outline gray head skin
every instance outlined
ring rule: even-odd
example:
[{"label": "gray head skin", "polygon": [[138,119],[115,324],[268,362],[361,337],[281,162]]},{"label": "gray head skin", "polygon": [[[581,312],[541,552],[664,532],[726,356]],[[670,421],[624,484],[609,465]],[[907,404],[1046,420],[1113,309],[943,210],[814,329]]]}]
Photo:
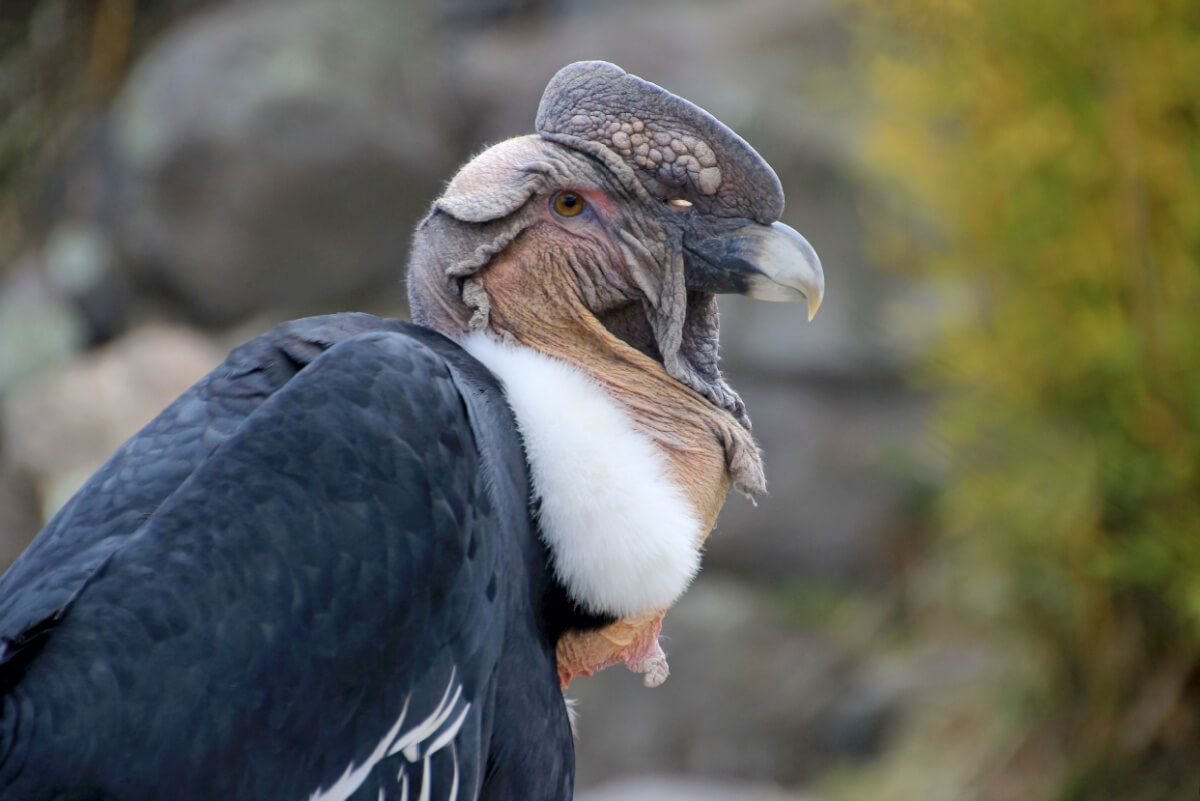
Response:
[{"label": "gray head skin", "polygon": [[[488,269],[496,260],[516,258],[534,271],[548,258],[570,269],[527,295],[534,320],[542,293],[572,293],[611,334],[663,365],[668,374],[750,428],[743,403],[722,378],[717,366],[718,318],[714,294],[738,293],[766,300],[807,300],[811,319],[821,301],[825,281],[817,255],[800,234],[778,221],[785,202],[777,175],[747,143],[704,110],[607,62],[579,62],[563,68],[548,85],[537,113],[537,134],[501,142],[465,165],[415,234],[408,293],[414,321],[451,336],[488,328],[501,337],[520,332],[498,330],[492,316]],[[583,209],[568,217],[555,202],[568,192]]]}]

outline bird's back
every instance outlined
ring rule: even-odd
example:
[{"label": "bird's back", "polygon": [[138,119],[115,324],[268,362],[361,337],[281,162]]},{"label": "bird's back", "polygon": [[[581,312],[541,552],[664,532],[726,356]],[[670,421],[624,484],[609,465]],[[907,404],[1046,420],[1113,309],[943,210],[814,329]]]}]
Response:
[{"label": "bird's back", "polygon": [[[0,584],[0,796],[18,798],[327,799],[417,796],[427,783],[432,798],[566,798],[571,794],[570,739],[554,668],[554,636],[537,612],[556,590],[528,514],[528,478],[516,430],[499,388],[484,368],[439,334],[362,314],[293,322],[242,347],[121,449],[55,518]],[[535,787],[523,787],[505,755],[518,742],[521,757],[548,769]],[[509,771],[504,791],[487,777]]]}]

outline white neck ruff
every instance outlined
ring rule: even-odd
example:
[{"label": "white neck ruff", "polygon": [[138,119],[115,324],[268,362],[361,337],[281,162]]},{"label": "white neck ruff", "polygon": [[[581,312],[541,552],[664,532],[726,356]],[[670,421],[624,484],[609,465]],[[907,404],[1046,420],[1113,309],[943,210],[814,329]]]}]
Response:
[{"label": "white neck ruff", "polygon": [[667,608],[683,593],[700,567],[701,521],[681,489],[671,480],[664,454],[650,438],[636,429],[627,413],[583,370],[527,347],[503,345],[481,332],[463,337],[461,345],[501,380],[521,434],[531,472],[534,497],[540,500],[540,534],[551,552],[554,572],[573,599],[589,612],[622,618]]}]

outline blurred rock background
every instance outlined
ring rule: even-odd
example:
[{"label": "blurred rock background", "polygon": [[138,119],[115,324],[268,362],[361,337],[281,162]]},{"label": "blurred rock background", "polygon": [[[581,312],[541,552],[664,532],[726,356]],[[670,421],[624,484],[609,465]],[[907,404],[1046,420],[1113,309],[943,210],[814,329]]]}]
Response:
[{"label": "blurred rock background", "polygon": [[706,107],[752,142],[779,173],[789,197],[784,220],[809,236],[827,265],[828,299],[811,325],[795,307],[721,299],[725,368],[752,410],[772,493],[756,507],[732,496],[709,543],[703,575],[665,623],[673,675],[658,691],[617,670],[577,683],[581,799],[1193,799],[1197,796],[1200,590],[1199,437],[1197,263],[1200,259],[1200,15],[1187,3],[989,2],[770,0],[588,4],[571,0],[0,0],[0,561],[6,564],[109,452],[241,341],[288,317],[350,309],[403,317],[408,234],[458,164],[487,143],[528,131],[545,81],[566,62],[607,58]]}]

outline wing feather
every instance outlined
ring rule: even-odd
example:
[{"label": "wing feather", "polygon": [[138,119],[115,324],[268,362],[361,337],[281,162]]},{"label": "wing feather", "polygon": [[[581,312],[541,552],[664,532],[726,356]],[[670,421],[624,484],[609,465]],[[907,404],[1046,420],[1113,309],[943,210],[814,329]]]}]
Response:
[{"label": "wing feather", "polygon": [[[491,682],[505,629],[496,583],[503,580],[504,540],[529,536],[527,478],[513,424],[493,379],[445,338],[404,324],[359,315],[302,321],[244,346],[120,450],[49,526],[19,564],[0,583],[0,634],[9,645],[10,686],[0,707],[0,781],[21,797],[49,796],[72,783],[139,798],[294,798],[399,795],[400,784],[478,787]],[[21,635],[37,634],[38,649],[21,648]]]}]

